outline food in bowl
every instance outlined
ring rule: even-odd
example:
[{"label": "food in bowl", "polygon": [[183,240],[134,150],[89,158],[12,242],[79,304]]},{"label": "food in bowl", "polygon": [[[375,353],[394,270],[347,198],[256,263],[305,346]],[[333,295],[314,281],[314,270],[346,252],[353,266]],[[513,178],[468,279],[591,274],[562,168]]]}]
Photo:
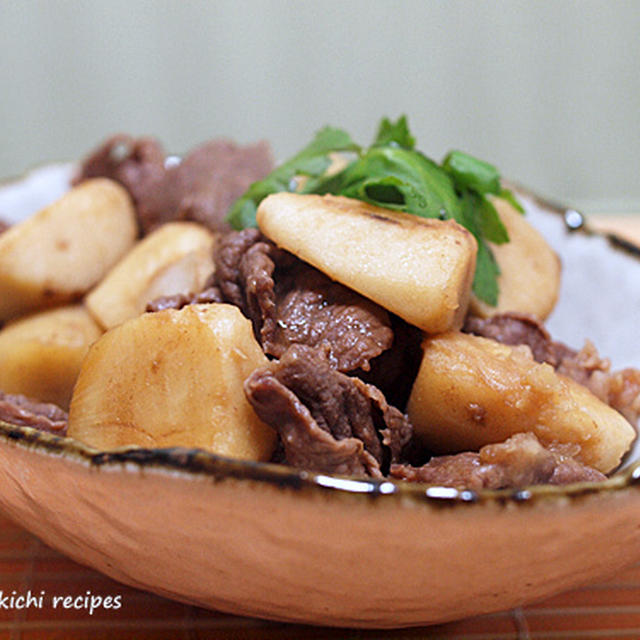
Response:
[{"label": "food in bowl", "polygon": [[[157,143],[120,136],[108,141],[83,163],[69,196],[100,181],[127,192],[141,238],[102,277],[63,302],[82,301],[100,333],[68,387],[71,398],[67,434],[101,451],[122,447],[198,447],[226,456],[281,463],[315,472],[399,479],[472,489],[598,481],[617,468],[632,443],[640,408],[640,371],[629,369],[612,373],[590,344],[577,351],[553,341],[542,325],[557,299],[560,274],[558,257],[525,220],[513,195],[502,188],[496,169],[461,152],[451,152],[440,166],[416,150],[404,118],[395,123],[383,120],[373,145],[362,149],[340,130],[325,129],[295,158],[272,170],[263,144],[243,149],[229,143],[209,143],[179,162],[166,156]],[[347,154],[346,162],[331,166],[335,153]],[[6,392],[26,393],[18,384]]]}]

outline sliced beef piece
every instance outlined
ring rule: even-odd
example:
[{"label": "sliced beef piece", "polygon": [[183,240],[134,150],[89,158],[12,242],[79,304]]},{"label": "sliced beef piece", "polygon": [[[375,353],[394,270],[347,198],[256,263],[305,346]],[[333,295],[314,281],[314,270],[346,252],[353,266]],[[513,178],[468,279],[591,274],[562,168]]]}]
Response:
[{"label": "sliced beef piece", "polygon": [[[215,283],[219,288],[226,301],[239,307],[246,316],[249,312],[244,290],[248,284],[244,282],[244,275],[241,269],[241,263],[246,252],[254,245],[266,242],[259,229],[249,228],[242,231],[225,234],[220,240],[215,257]],[[271,281],[274,265],[263,275]],[[272,294],[273,284],[269,282],[269,289]]]},{"label": "sliced beef piece", "polygon": [[637,425],[640,414],[640,369],[627,368],[622,370],[612,372],[597,370],[592,373],[586,386],[599,398],[621,413],[633,425]]},{"label": "sliced beef piece", "polygon": [[273,169],[274,163],[269,146],[266,142],[245,146],[240,146],[229,140],[214,140],[203,144],[191,151],[176,168],[167,170],[170,188],[181,196],[177,212],[177,218],[198,222],[213,230],[226,230],[231,229],[225,220],[228,211],[236,199],[243,195],[252,183],[265,177]]},{"label": "sliced beef piece", "polygon": [[608,361],[600,359],[593,345],[588,341],[584,348],[579,352],[559,342],[553,340],[544,326],[533,316],[521,313],[509,312],[484,319],[470,316],[466,320],[463,331],[476,335],[493,339],[501,343],[514,346],[521,345],[529,346],[535,361],[549,363],[561,373],[570,377],[585,385],[595,370],[606,371],[609,367]]},{"label": "sliced beef piece", "polygon": [[393,337],[392,346],[380,355],[370,361],[370,371],[359,370],[352,373],[368,383],[380,389],[390,404],[402,410],[406,409],[408,399],[422,360],[422,352],[421,345],[423,338],[421,330],[407,323],[397,316],[390,314]]},{"label": "sliced beef piece", "polygon": [[559,343],[553,343],[557,354],[556,367],[558,373],[570,377],[586,387],[597,397],[622,414],[633,425],[637,425],[640,414],[640,370],[633,368],[611,371],[609,360],[600,357],[594,345],[588,339],[580,351],[575,351]]},{"label": "sliced beef piece", "polygon": [[264,323],[262,333],[266,352],[278,357],[292,344],[302,343],[315,346],[326,342],[330,347],[330,359],[339,371],[351,371],[361,368],[366,371],[370,368],[370,360],[390,348],[393,342],[393,333],[387,311],[299,260],[275,281],[275,315]]},{"label": "sliced beef piece", "polygon": [[254,373],[248,380],[245,387],[249,400],[259,416],[278,431],[282,440],[285,456],[282,462],[298,468],[310,471],[345,475],[381,477],[379,463],[364,447],[363,442],[356,438],[345,438],[338,440],[319,426],[306,406],[270,372],[264,370]]},{"label": "sliced beef piece", "polygon": [[68,414],[59,407],[53,404],[39,402],[22,395],[13,395],[0,392],[0,420],[15,425],[32,427],[62,436],[66,434]]},{"label": "sliced beef piece", "polygon": [[419,468],[396,464],[391,465],[390,474],[393,478],[442,486],[476,490],[485,489],[521,488],[538,484],[568,484],[578,482],[598,482],[607,478],[602,473],[577,461],[574,456],[579,452],[573,447],[559,447],[553,450],[543,447],[533,433],[521,433],[513,436],[504,442],[485,446],[478,453],[470,452],[432,458],[428,463]]},{"label": "sliced beef piece", "polygon": [[487,319],[471,316],[467,317],[463,331],[476,335],[492,339],[504,344],[514,346],[525,344],[530,347],[535,360],[539,362],[548,362],[555,366],[555,354],[551,337],[543,325],[533,316],[526,314],[513,312],[496,315]]},{"label": "sliced beef piece", "polygon": [[339,370],[345,372],[370,369],[370,362],[392,346],[393,332],[388,313],[379,306],[355,292],[329,278],[316,269],[277,247],[253,228],[242,231],[228,234],[221,240],[216,257],[216,283],[225,300],[240,307],[244,314],[252,320],[255,333],[266,354],[279,358],[293,344],[305,344],[311,346],[329,345],[329,361]]},{"label": "sliced beef piece", "polygon": [[382,437],[383,451],[383,469],[388,470],[389,465],[406,459],[407,451],[413,441],[413,428],[406,415],[388,403],[383,393],[373,385],[366,384],[357,378],[351,377],[350,379],[358,390],[360,394],[369,400],[375,427]]},{"label": "sliced beef piece", "polygon": [[155,312],[167,309],[174,309],[178,310],[188,305],[193,304],[220,303],[224,302],[218,287],[212,286],[206,288],[201,292],[194,294],[178,294],[159,297],[148,303],[145,310],[148,312]]},{"label": "sliced beef piece", "polygon": [[168,218],[167,211],[175,210],[176,202],[165,188],[165,178],[166,174],[165,161],[166,153],[158,141],[151,138],[142,137],[137,139],[125,134],[118,134],[108,139],[85,159],[73,182],[77,184],[87,179],[99,177],[105,177],[118,182],[127,189],[136,208],[140,228],[143,233],[147,233],[155,226],[154,221],[159,221],[164,217]]},{"label": "sliced beef piece", "polygon": [[554,366],[559,373],[573,379],[583,385],[588,386],[591,379],[594,373],[599,372],[604,373],[609,371],[610,367],[610,362],[600,357],[595,347],[591,342],[587,340],[584,346],[580,351],[576,351],[560,343],[553,343],[554,352],[556,357],[553,361],[546,360]]},{"label": "sliced beef piece", "polygon": [[493,339],[508,345],[528,345],[536,361],[549,363],[561,374],[569,377],[588,388],[597,397],[624,415],[631,424],[637,424],[640,413],[640,370],[629,368],[618,371],[610,371],[610,362],[600,357],[594,346],[589,340],[579,352],[559,342],[553,341],[544,327],[534,317],[516,313],[506,313],[483,319],[470,316],[466,320],[464,331]]},{"label": "sliced beef piece", "polygon": [[264,177],[272,170],[273,162],[268,145],[264,142],[244,147],[227,140],[213,140],[193,149],[179,164],[167,163],[166,153],[158,141],[150,138],[133,138],[127,135],[116,135],[105,142],[84,161],[74,183],[93,177],[106,177],[121,183],[129,192],[136,207],[141,232],[146,234],[161,224],[175,220],[189,220],[196,221],[215,231],[229,229],[224,219],[232,203],[243,194],[251,183]]},{"label": "sliced beef piece", "polygon": [[294,345],[287,350],[278,362],[254,372],[245,383],[245,392],[249,401],[261,419],[278,431],[284,450],[286,464],[315,472],[363,476],[381,477],[388,464],[401,459],[402,450],[414,434],[411,425],[402,413],[388,404],[380,391],[356,378],[350,377],[335,370],[329,360],[327,349],[316,349],[303,345]]}]

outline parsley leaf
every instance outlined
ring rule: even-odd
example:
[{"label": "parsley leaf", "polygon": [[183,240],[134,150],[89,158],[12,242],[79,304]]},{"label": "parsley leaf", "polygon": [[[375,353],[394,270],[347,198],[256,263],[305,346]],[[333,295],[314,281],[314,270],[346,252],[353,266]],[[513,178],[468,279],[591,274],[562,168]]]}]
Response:
[{"label": "parsley leaf", "polygon": [[496,244],[508,243],[509,239],[508,233],[493,204],[490,200],[483,196],[477,196],[476,203],[476,210],[478,215],[481,233],[487,240]]},{"label": "parsley leaf", "polygon": [[401,116],[395,124],[385,117],[381,120],[376,137],[372,146],[381,145],[387,145],[394,144],[407,149],[413,149],[415,146],[415,138],[409,133],[408,124],[406,116]]},{"label": "parsley leaf", "polygon": [[[444,158],[443,167],[451,176],[458,192],[463,195],[468,193],[472,203],[472,208],[476,213],[478,221],[474,234],[479,245],[483,244],[483,256],[478,258],[481,266],[475,268],[486,273],[486,282],[495,279],[492,275],[497,267],[490,247],[485,244],[484,239],[498,245],[509,241],[508,233],[488,195],[501,195],[505,191],[501,189],[499,173],[493,165],[460,151],[452,151]],[[476,295],[493,306],[497,305],[497,292],[487,294],[487,287],[478,287],[474,288]],[[490,264],[485,258],[485,254],[491,258],[495,268],[490,268]],[[476,289],[481,289],[484,293],[480,295]],[[496,302],[489,302],[495,298]]]},{"label": "parsley leaf", "polygon": [[456,221],[469,230],[476,238],[478,249],[476,260],[476,269],[472,286],[474,294],[480,299],[492,306],[497,306],[499,291],[497,278],[500,273],[500,269],[482,230],[484,224],[481,217],[477,215],[481,200],[479,195],[468,189],[461,194],[461,218]]},{"label": "parsley leaf", "polygon": [[512,207],[522,214],[526,213],[524,209],[520,203],[513,194],[511,190],[504,188],[500,189],[499,197],[500,197],[510,203]]},{"label": "parsley leaf", "polygon": [[490,305],[495,307],[498,303],[499,289],[497,279],[500,273],[500,269],[491,250],[483,240],[478,245],[478,251],[476,261],[476,271],[474,277],[472,288],[477,297]]},{"label": "parsley leaf", "polygon": [[420,152],[395,146],[374,146],[364,152],[341,172],[329,178],[324,183],[306,184],[303,193],[330,193],[359,199],[381,207],[405,211],[422,217],[439,218],[454,218],[458,215],[459,201],[450,178],[439,166]]},{"label": "parsley leaf", "polygon": [[447,172],[451,174],[456,185],[462,188],[468,188],[480,194],[499,194],[500,190],[500,177],[496,168],[492,165],[463,152],[457,151],[451,151],[445,158],[443,162],[443,167]]},{"label": "parsley leaf", "polygon": [[329,154],[335,152],[359,151],[360,147],[354,143],[348,133],[338,128],[326,127],[317,133],[311,143],[286,162],[278,167],[265,178],[252,184],[244,195],[233,204],[226,219],[234,229],[242,229],[248,227],[256,226],[256,213],[258,204],[267,196],[273,193],[295,190],[295,184],[292,184],[293,178],[298,175],[318,177],[325,173],[331,162]]},{"label": "parsley leaf", "polygon": [[[478,248],[473,290],[477,297],[493,306],[497,305],[499,290],[497,280],[500,270],[488,243],[501,244],[509,241],[508,233],[488,195],[494,195],[505,198],[519,210],[524,211],[510,191],[501,188],[499,174],[495,166],[460,151],[449,152],[441,166],[415,149],[415,139],[410,133],[405,115],[393,122],[387,118],[381,120],[373,144],[368,148],[359,147],[344,130],[327,127],[320,131],[309,145],[262,180],[253,184],[233,206],[227,219],[235,229],[256,225],[256,209],[263,197],[279,191],[294,191],[297,187],[292,178],[298,175],[308,176],[299,193],[328,194],[347,196],[389,209],[402,211],[428,218],[453,219],[471,232],[477,240]],[[326,171],[330,164],[329,153],[354,151],[358,156],[339,172],[327,176]]]}]

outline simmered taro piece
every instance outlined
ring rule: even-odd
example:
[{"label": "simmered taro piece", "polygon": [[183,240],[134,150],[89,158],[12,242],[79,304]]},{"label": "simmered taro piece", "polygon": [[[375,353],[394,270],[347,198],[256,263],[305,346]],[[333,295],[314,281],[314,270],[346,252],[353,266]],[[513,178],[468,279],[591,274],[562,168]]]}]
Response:
[{"label": "simmered taro piece", "polygon": [[225,304],[203,304],[155,313],[144,313],[108,331],[89,351],[77,380],[69,413],[69,435],[101,451],[107,451],[124,446],[197,448],[233,458],[258,461],[270,459],[277,439],[274,431],[258,419],[245,397],[243,383],[255,369],[266,365],[268,361],[254,337],[251,324],[236,307]]},{"label": "simmered taro piece", "polygon": [[334,368],[344,372],[370,369],[370,362],[392,346],[394,337],[389,314],[379,306],[344,286],[334,281],[289,253],[279,249],[255,229],[248,229],[241,232],[227,234],[221,241],[216,258],[216,282],[225,300],[240,307],[253,323],[255,331],[266,353],[279,358],[293,343],[313,346],[328,345],[329,361]]},{"label": "simmered taro piece", "polygon": [[132,247],[138,234],[135,210],[125,189],[115,182],[105,179],[93,179],[64,193],[62,197],[0,234],[0,321],[6,321],[36,311],[76,301],[97,284]]},{"label": "simmered taro piece", "polygon": [[215,231],[229,229],[225,217],[232,203],[245,192],[251,183],[266,176],[272,170],[273,162],[268,145],[264,142],[243,147],[227,140],[213,140],[194,149],[178,164],[167,163],[166,154],[159,142],[150,138],[133,138],[127,135],[117,135],[109,139],[85,160],[75,181],[101,176],[116,180],[127,188],[136,206],[141,230],[144,235],[164,222],[175,220],[189,220],[198,222]]},{"label": "simmered taro piece", "polygon": [[502,443],[483,446],[478,453],[466,452],[454,455],[434,457],[426,464],[419,468],[398,464],[391,464],[390,474],[393,478],[436,485],[477,490],[486,489],[521,488],[530,485],[543,484],[559,485],[580,482],[598,482],[607,478],[602,473],[577,461],[574,456],[578,453],[578,445],[559,445],[555,448],[544,448],[533,433],[520,433],[513,436]]},{"label": "simmered taro piece", "polygon": [[0,421],[15,425],[32,427],[62,436],[66,435],[68,414],[56,405],[37,401],[20,394],[12,395],[0,392]]},{"label": "simmered taro piece", "polygon": [[327,350],[314,349],[304,345],[296,345],[289,348],[278,362],[254,372],[245,383],[245,394],[261,419],[278,431],[284,450],[285,462],[295,467],[318,472],[362,476],[381,477],[390,462],[400,461],[404,448],[411,441],[412,429],[407,419],[400,411],[388,405],[382,393],[374,387],[336,371],[329,362]]},{"label": "simmered taro piece", "polygon": [[531,431],[546,446],[559,442],[580,444],[578,460],[607,474],[616,468],[636,436],[634,429],[623,416],[595,396],[584,386],[565,376],[558,374],[549,364],[535,362],[528,346],[509,346],[487,338],[461,333],[451,332],[425,338],[421,366],[410,396],[407,411],[417,435],[432,452],[442,454],[476,451],[488,444],[501,442],[517,433]]},{"label": "simmered taro piece", "polygon": [[218,236],[198,223],[180,221],[167,223],[158,228],[138,242],[85,298],[85,304],[91,313],[105,329],[110,329],[143,313],[147,305],[156,298],[178,294],[190,295],[205,288],[214,270],[214,252]]},{"label": "simmered taro piece", "polygon": [[466,315],[476,263],[477,242],[469,231],[451,220],[438,220],[377,207],[353,198],[285,193],[271,194],[262,201],[257,211],[257,222],[264,234],[279,246],[289,251],[337,281],[365,296],[406,321],[430,334],[460,328]]},{"label": "simmered taro piece", "polygon": [[569,377],[588,388],[594,395],[624,415],[632,425],[636,425],[640,416],[640,370],[629,368],[618,371],[610,371],[610,361],[601,358],[592,343],[587,342],[581,350],[577,351],[559,342],[554,341],[541,323],[532,316],[518,313],[504,313],[485,319],[469,316],[466,321],[464,330],[475,335],[490,338],[507,345],[526,345],[530,347],[533,356],[536,361],[549,363],[561,374]]}]

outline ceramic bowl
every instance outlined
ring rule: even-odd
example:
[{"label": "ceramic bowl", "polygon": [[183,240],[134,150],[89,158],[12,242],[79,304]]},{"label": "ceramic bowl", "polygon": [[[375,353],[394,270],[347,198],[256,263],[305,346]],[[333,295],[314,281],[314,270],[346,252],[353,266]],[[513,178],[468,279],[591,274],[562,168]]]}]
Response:
[{"label": "ceramic bowl", "polygon": [[[517,491],[462,491],[434,486],[351,479],[296,471],[283,466],[233,461],[197,450],[177,449],[153,450],[131,449],[110,453],[98,453],[75,441],[0,423],[0,508],[51,547],[122,582],[178,600],[232,613],[279,620],[354,627],[386,628],[429,624],[519,606],[597,578],[640,560],[640,451],[631,452],[623,469],[603,483],[559,487],[540,486]],[[565,259],[565,292],[550,327],[556,337],[578,347],[587,335],[620,366],[640,364],[640,348],[635,324],[640,314],[640,260],[637,252],[616,248],[604,238],[566,230],[581,221],[525,197],[528,212]],[[0,215],[6,202],[0,189]]]}]

